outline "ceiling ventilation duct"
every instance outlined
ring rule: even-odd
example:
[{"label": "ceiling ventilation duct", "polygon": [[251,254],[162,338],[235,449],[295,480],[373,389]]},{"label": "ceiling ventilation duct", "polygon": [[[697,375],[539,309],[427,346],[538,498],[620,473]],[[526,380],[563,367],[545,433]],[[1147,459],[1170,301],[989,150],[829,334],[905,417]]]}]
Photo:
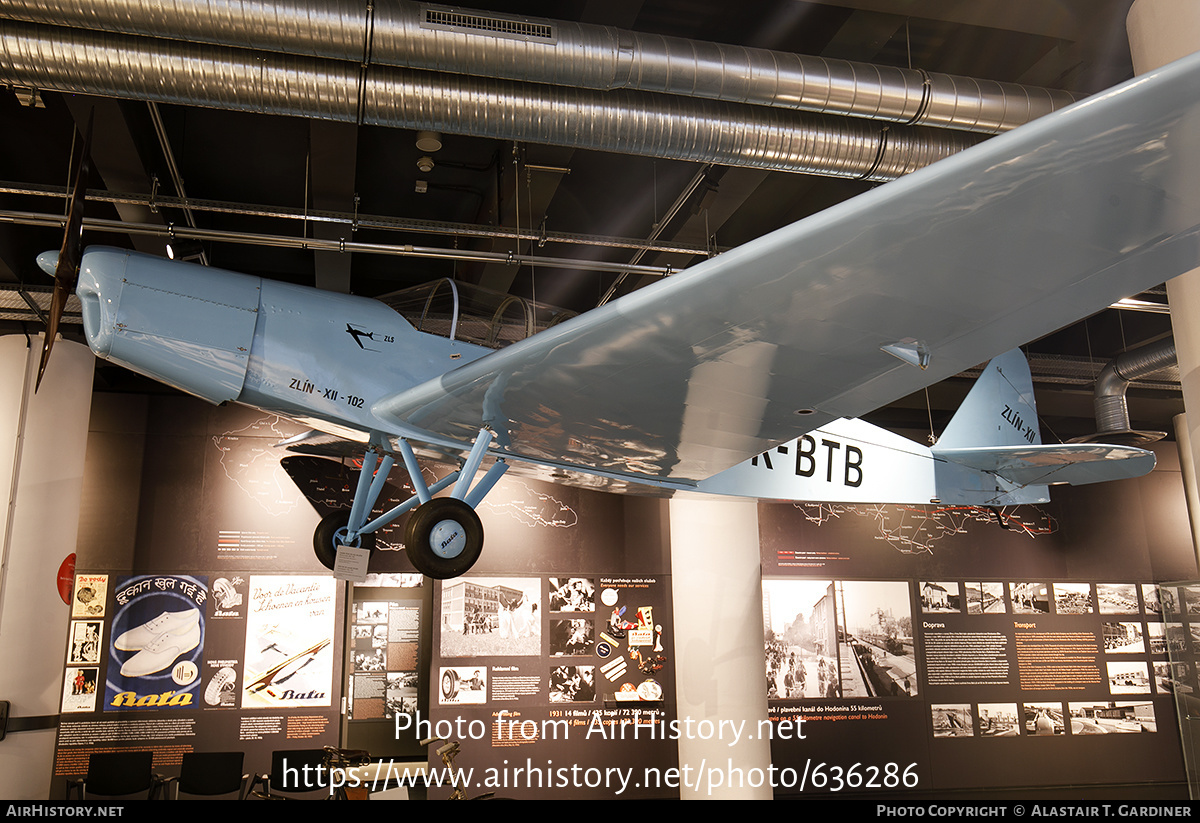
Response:
[{"label": "ceiling ventilation duct", "polygon": [[373,66],[368,70],[346,62],[0,20],[0,82],[70,92],[454,133],[692,161],[881,181],[891,180],[973,145],[980,137],[956,131],[915,127],[882,127],[869,121],[632,91],[605,92]]},{"label": "ceiling ventilation duct", "polygon": [[613,27],[515,16],[395,0],[303,0],[282,0],[268,3],[223,0],[0,0],[0,15],[16,20],[346,61],[359,65],[393,66],[597,90],[624,89],[989,133],[1008,130],[1075,101],[1074,96],[1064,91],[936,73],[621,30]]},{"label": "ceiling ventilation duct", "polygon": [[1129,384],[1135,380],[1176,365],[1176,349],[1173,339],[1168,338],[1124,353],[1106,365],[1097,379],[1094,396],[1097,433],[1079,439],[1075,442],[1093,442],[1135,446],[1143,446],[1166,437],[1166,432],[1131,430],[1126,395]]}]

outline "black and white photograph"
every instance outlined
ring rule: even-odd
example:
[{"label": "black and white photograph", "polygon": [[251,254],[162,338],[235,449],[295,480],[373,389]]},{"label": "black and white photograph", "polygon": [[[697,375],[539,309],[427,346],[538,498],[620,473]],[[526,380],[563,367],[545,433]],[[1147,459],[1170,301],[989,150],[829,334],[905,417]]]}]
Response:
[{"label": "black and white photograph", "polygon": [[95,665],[99,663],[102,626],[102,621],[71,621],[70,649],[68,655],[68,663],[74,665]]},{"label": "black and white photograph", "polygon": [[969,614],[1004,614],[1006,609],[1002,582],[969,582],[964,584]]},{"label": "black and white photograph", "polygon": [[1188,623],[1187,629],[1193,654],[1200,654],[1200,623]]},{"label": "black and white photograph", "polygon": [[[385,672],[385,653],[383,648],[371,648],[367,650],[359,650],[356,643],[356,649],[352,654],[353,663],[355,672]],[[366,643],[371,644],[370,639]]]},{"label": "black and white photograph", "polygon": [[481,705],[486,702],[487,686],[487,666],[464,666],[462,667],[444,667],[439,670],[438,695],[440,705]]},{"label": "black and white photograph", "polygon": [[442,587],[440,651],[443,658],[513,656],[542,655],[542,611],[540,603],[541,578],[497,578],[463,577],[447,581]]},{"label": "black and white photograph", "polygon": [[916,697],[918,690],[913,634],[913,618],[909,583],[904,581],[834,581],[838,602],[837,617],[842,628],[838,653],[843,697]]},{"label": "black and white photograph", "polygon": [[595,587],[593,581],[588,578],[572,578],[550,577],[549,582],[549,607],[551,612],[595,612]]},{"label": "black and white photograph", "polygon": [[1122,584],[1112,583],[1097,583],[1096,588],[1098,611],[1102,614],[1139,614],[1137,591],[1139,586],[1131,583]]},{"label": "black and white photograph", "polygon": [[1025,735],[1033,737],[1045,737],[1061,735],[1065,733],[1066,727],[1064,720],[1062,704],[1057,702],[1045,703],[1023,703],[1023,712]]},{"label": "black and white photograph", "polygon": [[373,646],[377,648],[385,648],[388,642],[389,628],[386,624],[372,626],[372,632],[371,641]]},{"label": "black and white photograph", "polygon": [[1188,637],[1189,633],[1187,629],[1183,624],[1174,622],[1164,623],[1167,648],[1168,654],[1188,651]]},{"label": "black and white photograph", "polygon": [[1200,585],[1188,585],[1179,587],[1179,591],[1182,599],[1180,604],[1181,610],[1186,612],[1189,615],[1200,615]]},{"label": "black and white photograph", "polygon": [[361,601],[356,604],[354,619],[355,624],[386,624],[387,620],[388,606],[387,602],[379,601]]},{"label": "black and white photograph", "polygon": [[922,581],[920,585],[920,599],[923,613],[936,613],[959,612],[961,607],[961,600],[959,583],[954,582]]},{"label": "black and white photograph", "polygon": [[554,657],[573,656],[586,656],[592,654],[595,637],[595,629],[592,619],[564,619],[552,618],[549,623],[549,654]]},{"label": "black and white photograph", "polygon": [[386,718],[392,718],[397,714],[410,714],[416,711],[418,707],[418,672],[390,672],[386,675],[385,714]]},{"label": "black and white photograph", "polygon": [[1105,652],[1109,654],[1141,654],[1146,652],[1146,645],[1141,622],[1103,622],[1102,627]]},{"label": "black and white photograph", "polygon": [[1168,586],[1159,586],[1155,584],[1143,584],[1142,589],[1147,611],[1151,613],[1161,614],[1165,616],[1176,616],[1179,612],[1179,598],[1177,588]]},{"label": "black and white photograph", "polygon": [[1053,583],[1055,607],[1055,612],[1060,615],[1073,614],[1088,614],[1093,613],[1090,584],[1084,583]]},{"label": "black and white photograph", "polygon": [[1020,735],[1021,715],[1016,703],[982,703],[977,705],[979,721],[980,737],[1015,737]]},{"label": "black and white photograph", "polygon": [[834,583],[828,580],[764,579],[762,583],[764,600],[766,685],[768,699],[824,698],[840,696],[841,685],[838,666],[838,645]]},{"label": "black and white photograph", "polygon": [[1150,653],[1156,655],[1165,655],[1167,652],[1167,644],[1165,632],[1165,624],[1157,621],[1151,621],[1145,624],[1147,644]]},{"label": "black and white photograph", "polygon": [[1088,735],[1157,732],[1157,726],[1153,704],[1150,700],[1140,701],[1075,702],[1069,704],[1071,735]]},{"label": "black and white photograph", "polygon": [[934,738],[949,738],[974,737],[974,731],[973,718],[970,704],[932,704],[931,709],[933,732]]},{"label": "black and white photograph", "polygon": [[1144,662],[1109,661],[1105,663],[1110,693],[1115,694],[1147,694],[1151,692],[1151,684],[1149,673],[1148,664]]},{"label": "black and white photograph", "polygon": [[1048,614],[1050,610],[1049,584],[1042,582],[1009,582],[1009,597],[1012,613],[1017,614]]},{"label": "black and white photograph", "polygon": [[596,698],[595,666],[556,666],[551,668],[549,684],[549,702],[554,703],[593,703]]},{"label": "black and white photograph", "polygon": [[1156,692],[1160,694],[1189,695],[1196,692],[1193,664],[1188,662],[1171,662],[1160,661],[1152,663],[1154,678],[1154,687]]},{"label": "black and white photograph", "polygon": [[409,588],[418,588],[422,586],[424,578],[420,573],[368,573],[366,581],[354,584],[359,587]]}]

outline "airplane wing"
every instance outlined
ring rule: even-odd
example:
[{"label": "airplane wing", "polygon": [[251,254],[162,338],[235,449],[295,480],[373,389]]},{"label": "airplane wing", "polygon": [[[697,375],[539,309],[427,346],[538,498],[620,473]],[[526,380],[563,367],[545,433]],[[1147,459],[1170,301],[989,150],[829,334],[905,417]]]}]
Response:
[{"label": "airplane wing", "polygon": [[[1197,54],[1039,120],[740,247],[512,346],[374,404],[373,411],[384,421],[466,441],[486,422],[500,432],[500,449],[551,464],[683,481],[701,479],[837,418],[858,416],[1200,265],[1200,58]],[[930,353],[926,371],[880,350],[901,341],[918,341]]]}]

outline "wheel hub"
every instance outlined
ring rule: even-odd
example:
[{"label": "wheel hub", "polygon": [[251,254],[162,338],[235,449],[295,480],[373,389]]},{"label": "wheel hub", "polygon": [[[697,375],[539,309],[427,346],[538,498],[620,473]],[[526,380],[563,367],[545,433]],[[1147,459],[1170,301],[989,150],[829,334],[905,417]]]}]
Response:
[{"label": "wheel hub", "polygon": [[346,540],[349,532],[348,527],[343,527],[336,530],[334,534],[334,544],[335,548],[342,545],[354,547],[360,546],[361,542],[361,535],[357,535],[353,541]]},{"label": "wheel hub", "polygon": [[438,522],[430,532],[429,542],[431,550],[440,557],[448,559],[456,557],[466,548],[466,531],[458,521],[450,519],[446,519]]}]

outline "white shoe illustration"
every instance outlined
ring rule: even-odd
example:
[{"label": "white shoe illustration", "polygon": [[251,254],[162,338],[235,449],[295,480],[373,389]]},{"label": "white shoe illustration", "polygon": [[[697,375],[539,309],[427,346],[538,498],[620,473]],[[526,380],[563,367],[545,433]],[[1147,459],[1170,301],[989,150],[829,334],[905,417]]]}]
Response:
[{"label": "white shoe illustration", "polygon": [[157,617],[137,627],[125,632],[116,639],[115,646],[119,651],[134,651],[143,649],[160,636],[166,634],[187,634],[194,628],[198,630],[199,620],[199,609],[190,609],[182,612],[164,612]]},{"label": "white shoe illustration", "polygon": [[191,628],[180,633],[163,633],[145,646],[122,665],[120,675],[128,677],[139,677],[155,673],[171,666],[178,657],[196,648],[202,639],[199,624],[193,624]]}]

